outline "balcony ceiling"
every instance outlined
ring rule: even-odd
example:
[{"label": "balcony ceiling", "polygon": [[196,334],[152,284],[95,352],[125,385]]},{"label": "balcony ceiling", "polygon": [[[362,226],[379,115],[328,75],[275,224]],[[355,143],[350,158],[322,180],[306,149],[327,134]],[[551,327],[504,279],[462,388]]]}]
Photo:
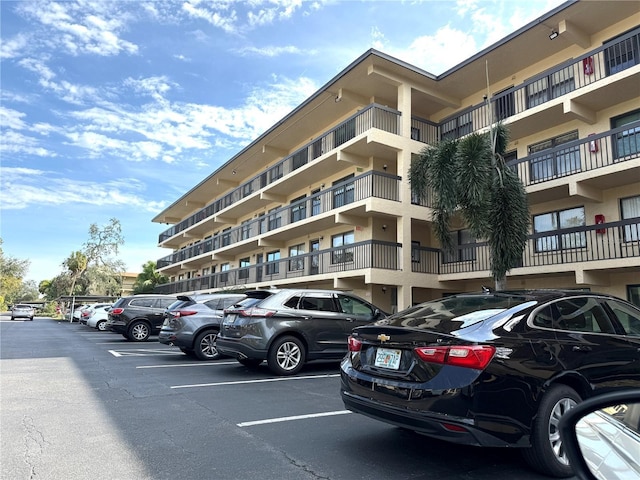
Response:
[{"label": "balcony ceiling", "polygon": [[[445,108],[447,100],[463,99],[479,91],[486,77],[485,66],[488,62],[491,83],[510,77],[515,73],[573,46],[571,36],[576,33],[587,39],[606,28],[639,13],[640,3],[633,1],[612,1],[580,1],[575,3],[567,2],[552,12],[477,54],[454,68],[437,76],[374,50],[365,53],[279,122],[154,218],[154,222],[172,224],[194,213],[213,198],[229,190],[231,182],[238,185],[261,173],[267,168],[330,129],[339,121],[346,119],[374,99],[376,103],[397,109],[397,86],[401,81],[410,80],[420,87],[414,93],[414,104],[420,103],[419,112],[427,118],[429,114]],[[553,40],[548,39],[552,29],[557,31],[564,20],[568,29]],[[595,48],[601,45],[592,44],[584,48]],[[339,102],[335,100],[341,94]]]}]

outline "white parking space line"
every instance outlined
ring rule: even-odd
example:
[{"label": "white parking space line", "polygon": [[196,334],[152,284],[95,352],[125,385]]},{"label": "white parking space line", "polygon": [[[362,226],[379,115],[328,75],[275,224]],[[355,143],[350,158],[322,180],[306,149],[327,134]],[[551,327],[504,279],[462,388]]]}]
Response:
[{"label": "white parking space line", "polygon": [[322,417],[341,415],[353,413],[348,410],[340,410],[342,411],[337,411],[320,413],[303,415],[292,416],[268,419],[255,421],[244,422],[236,424],[239,427],[246,427],[258,425],[268,424],[291,421]]},{"label": "white parking space line", "polygon": [[231,365],[239,365],[239,362],[220,362],[216,363],[212,362],[201,362],[197,363],[181,364],[159,365],[153,365],[137,366],[134,368],[139,369],[164,368],[182,367],[203,366]]},{"label": "white parking space line", "polygon": [[169,355],[178,355],[183,356],[183,353],[169,350],[162,350],[140,349],[128,349],[126,350],[109,350],[107,351],[116,357],[131,356],[146,356]]},{"label": "white parking space line", "polygon": [[303,380],[314,379],[323,379],[328,378],[337,377],[341,374],[328,374],[324,375],[305,376],[295,377],[284,377],[263,379],[251,380],[237,381],[223,382],[200,384],[183,385],[173,386],[169,387],[173,389],[207,387],[250,384],[259,383],[263,383],[283,381]]}]

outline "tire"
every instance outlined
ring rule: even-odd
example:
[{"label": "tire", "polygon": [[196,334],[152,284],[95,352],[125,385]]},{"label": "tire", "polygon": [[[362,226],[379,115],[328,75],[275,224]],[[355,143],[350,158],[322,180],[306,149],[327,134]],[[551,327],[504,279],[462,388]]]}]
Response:
[{"label": "tire", "polygon": [[262,362],[262,360],[253,358],[245,358],[243,359],[238,359],[238,362],[244,366],[248,367],[249,368],[255,368],[259,366]]},{"label": "tire", "polygon": [[106,331],[106,320],[102,320],[104,321],[99,321],[96,326],[96,329],[100,331]]},{"label": "tire", "polygon": [[221,358],[222,356],[218,351],[216,347],[216,339],[218,334],[219,333],[213,330],[209,330],[200,333],[195,339],[193,352],[198,360],[215,360]]},{"label": "tire", "polygon": [[299,372],[304,365],[306,352],[304,346],[300,340],[292,336],[285,336],[278,339],[274,342],[269,350],[267,362],[269,367],[272,372],[278,375],[293,375]]},{"label": "tire", "polygon": [[135,342],[144,342],[149,338],[151,331],[149,324],[143,321],[135,321],[130,325],[128,332],[128,339]]},{"label": "tire", "polygon": [[531,447],[522,450],[526,463],[532,468],[543,474],[559,478],[571,477],[573,473],[562,444],[558,424],[561,416],[581,401],[580,396],[570,387],[563,385],[556,385],[551,387],[542,398],[537,414],[533,421],[531,437]]}]

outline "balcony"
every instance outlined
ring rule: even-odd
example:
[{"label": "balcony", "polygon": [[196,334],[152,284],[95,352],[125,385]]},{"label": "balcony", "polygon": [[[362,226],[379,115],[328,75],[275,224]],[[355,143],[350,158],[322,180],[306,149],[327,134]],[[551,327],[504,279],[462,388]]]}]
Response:
[{"label": "balcony", "polygon": [[[491,98],[489,104],[483,103],[470,107],[443,121],[440,125],[442,139],[459,138],[470,133],[487,128],[496,121],[504,121],[509,124],[512,138],[520,138],[539,130],[566,122],[566,108],[571,109],[571,102],[580,103],[574,118],[595,116],[592,112],[637,96],[638,75],[625,75],[624,72],[640,64],[640,28],[620,37],[616,42],[608,43],[586,54],[563,63],[526,81],[522,84],[499,93]],[[551,108],[537,108],[569,94],[573,94],[567,107],[560,101],[556,101]],[[619,75],[601,89],[586,88],[597,82],[615,75]],[[525,111],[528,115],[522,116]]]},{"label": "balcony", "polygon": [[209,219],[218,213],[243,200],[252,196],[257,204],[248,205],[244,212],[235,212],[234,216],[249,212],[264,206],[264,202],[260,202],[260,197],[256,193],[306,165],[313,162],[346,142],[371,129],[380,129],[389,133],[398,134],[399,130],[399,112],[380,105],[372,104],[289,156],[274,165],[264,172],[257,175],[186,219],[174,225],[160,234],[159,239],[160,245],[164,242],[204,220]]},{"label": "balcony", "polygon": [[320,231],[334,224],[334,217],[326,214],[343,206],[371,198],[399,201],[400,177],[386,173],[371,171],[364,174],[273,211],[235,227],[223,231],[219,234],[173,253],[157,261],[157,268],[161,269],[178,264],[186,264],[195,267],[211,261],[211,255],[204,255],[212,252],[221,251],[228,255],[236,255],[233,246],[246,250],[246,243],[258,237],[287,227],[287,236],[291,237],[295,236],[295,224],[299,224],[301,228],[308,228],[309,222],[319,222],[313,227],[315,231]]},{"label": "balcony", "polygon": [[227,270],[202,277],[179,281],[158,286],[153,292],[157,293],[172,294],[183,292],[223,288],[236,288],[251,284],[273,283],[284,280],[295,282],[296,278],[311,281],[310,277],[339,272],[354,272],[359,270],[368,269],[398,270],[401,245],[396,243],[376,241],[366,241],[286,258],[251,266]]},{"label": "balcony", "polygon": [[[604,269],[619,269],[638,268],[640,257],[640,217],[616,222],[557,230],[529,235],[523,254],[521,265],[510,272],[511,275],[535,274],[549,274],[548,266],[565,266],[554,268],[552,272],[573,272],[577,264],[592,264],[591,269],[596,270],[595,262],[607,261],[597,267]],[[446,253],[436,249],[425,247],[414,247],[412,254],[412,271],[417,272],[444,275],[477,273],[490,271],[490,256],[488,246],[485,242],[465,245]],[[630,262],[629,258],[635,258],[636,262]]]}]

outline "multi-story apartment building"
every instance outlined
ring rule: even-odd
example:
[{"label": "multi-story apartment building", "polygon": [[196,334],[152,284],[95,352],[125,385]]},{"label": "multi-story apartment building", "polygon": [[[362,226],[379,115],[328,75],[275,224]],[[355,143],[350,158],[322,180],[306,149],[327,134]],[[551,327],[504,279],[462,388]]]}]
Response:
[{"label": "multi-story apartment building", "polygon": [[471,236],[463,224],[454,222],[452,235],[458,249],[452,253],[442,251],[432,231],[430,202],[417,202],[411,195],[408,173],[412,161],[425,147],[440,140],[488,130],[492,122],[501,121],[509,127],[511,136],[509,164],[518,171],[528,193],[532,226],[520,266],[509,271],[506,288],[590,288],[640,302],[640,6],[639,2],[570,1],[438,77],[373,49],[366,52],[301,105],[154,218],[154,222],[172,225],[160,235],[159,244],[174,251],[158,261],[158,269],[172,280],[157,290],[162,292],[211,291],[241,287],[298,286],[352,290],[389,312],[452,292],[479,290],[482,285],[492,286],[486,243]]}]

